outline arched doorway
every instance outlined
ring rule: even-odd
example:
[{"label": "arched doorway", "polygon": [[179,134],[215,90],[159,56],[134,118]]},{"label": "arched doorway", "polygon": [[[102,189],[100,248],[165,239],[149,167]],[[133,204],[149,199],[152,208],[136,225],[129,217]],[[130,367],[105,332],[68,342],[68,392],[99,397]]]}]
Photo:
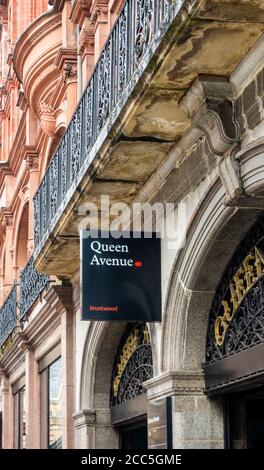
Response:
[{"label": "arched doorway", "polygon": [[204,363],[206,392],[209,396],[222,395],[225,403],[225,447],[230,448],[261,448],[264,444],[264,303],[264,220],[263,215],[247,233],[232,257],[225,271],[214,297],[209,318],[206,347],[206,359]]},{"label": "arched doorway", "polygon": [[112,373],[110,395],[110,404],[112,423],[118,431],[120,436],[119,443],[121,449],[142,449],[147,448],[147,398],[144,383],[153,377],[152,351],[149,332],[147,325],[142,322],[137,324],[128,324],[125,332],[121,340],[116,354]]}]

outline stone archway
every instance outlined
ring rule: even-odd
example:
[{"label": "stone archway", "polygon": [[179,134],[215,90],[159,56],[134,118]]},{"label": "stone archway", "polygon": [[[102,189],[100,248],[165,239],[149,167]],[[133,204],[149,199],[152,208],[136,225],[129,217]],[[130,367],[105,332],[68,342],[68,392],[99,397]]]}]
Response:
[{"label": "stone archway", "polygon": [[[77,448],[119,448],[119,434],[114,428],[112,424],[111,408],[114,404],[113,393],[113,382],[117,383],[114,376],[121,359],[123,371],[139,345],[140,346],[145,343],[148,348],[150,344],[150,337],[148,329],[148,342],[146,339],[146,333],[141,329],[137,336],[133,333],[134,345],[134,349],[126,350],[126,342],[130,340],[129,331],[133,332],[137,328],[137,324],[127,324],[124,322],[92,322],[89,326],[84,350],[81,375],[80,398],[80,412],[74,416],[76,431],[76,440]],[[144,381],[153,376],[148,371],[150,366],[147,364],[147,373],[142,375]],[[132,398],[144,392],[141,386],[135,392]],[[128,360],[124,362],[125,356]],[[122,383],[122,378],[118,383]],[[139,339],[136,345],[136,339]],[[128,352],[131,356],[127,356]]]},{"label": "stone archway", "polygon": [[205,360],[206,337],[209,313],[214,295],[222,275],[230,258],[248,229],[253,225],[259,214],[259,210],[248,210],[230,207],[226,207],[223,203],[224,192],[221,182],[217,180],[201,204],[188,230],[186,244],[174,264],[167,294],[162,332],[161,351],[161,368],[162,374],[148,383],[148,393],[149,399],[160,397],[165,392],[173,396],[173,408],[174,448],[199,448],[224,447],[224,439],[223,403],[221,397],[208,398],[204,393],[204,376],[202,365]]}]

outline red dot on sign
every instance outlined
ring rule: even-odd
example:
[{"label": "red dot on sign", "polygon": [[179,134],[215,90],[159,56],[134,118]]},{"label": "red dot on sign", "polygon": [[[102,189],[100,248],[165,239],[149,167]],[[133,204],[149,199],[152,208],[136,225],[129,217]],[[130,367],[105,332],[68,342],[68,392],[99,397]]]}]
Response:
[{"label": "red dot on sign", "polygon": [[142,266],[142,262],[141,261],[137,261],[136,263],[135,261],[135,266],[137,267],[141,267]]}]

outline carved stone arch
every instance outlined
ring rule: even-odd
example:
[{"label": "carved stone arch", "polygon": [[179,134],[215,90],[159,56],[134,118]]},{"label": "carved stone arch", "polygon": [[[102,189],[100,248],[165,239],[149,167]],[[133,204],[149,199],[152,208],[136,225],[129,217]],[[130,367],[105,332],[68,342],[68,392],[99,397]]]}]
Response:
[{"label": "carved stone arch", "polygon": [[124,331],[125,324],[121,322],[92,322],[89,326],[85,343],[82,361],[80,385],[80,409],[95,409],[98,405],[102,406],[109,407],[109,392],[113,362],[120,339]]},{"label": "carved stone arch", "polygon": [[[98,407],[109,408],[110,404],[111,382],[113,374],[113,369],[115,361],[125,338],[133,328],[129,325],[123,322],[94,322],[89,325],[82,360],[80,384],[80,394],[79,401],[80,409],[95,409]],[[151,336],[149,329],[149,341]]]},{"label": "carved stone arch", "polygon": [[258,210],[244,210],[234,207],[226,207],[223,203],[225,196],[225,192],[219,178],[212,186],[200,204],[189,225],[187,232],[185,245],[175,260],[172,270],[164,307],[161,349],[161,366],[162,372],[171,371],[201,370],[201,366],[204,361],[204,355],[208,318],[214,294],[223,273],[230,258],[248,229],[255,221],[259,214]]}]

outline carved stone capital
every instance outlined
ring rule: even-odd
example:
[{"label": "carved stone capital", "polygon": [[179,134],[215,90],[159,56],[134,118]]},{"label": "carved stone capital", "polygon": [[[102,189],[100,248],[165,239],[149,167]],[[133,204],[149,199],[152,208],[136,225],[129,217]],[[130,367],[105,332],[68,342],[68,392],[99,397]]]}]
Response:
[{"label": "carved stone capital", "polygon": [[35,171],[39,170],[39,161],[38,157],[37,157],[30,155],[28,156],[27,156],[25,160],[26,162],[27,168],[31,171]]},{"label": "carved stone capital", "polygon": [[54,113],[55,113],[54,109],[51,105],[47,103],[43,100],[40,102],[39,109],[39,114],[42,118],[42,116],[49,117],[54,117]]},{"label": "carved stone capital", "polygon": [[73,419],[75,423],[75,427],[76,429],[85,428],[89,426],[94,425],[96,420],[96,416],[95,411],[85,409],[73,415]]},{"label": "carved stone capital", "polygon": [[237,131],[234,120],[233,93],[233,89],[232,84],[225,80],[218,77],[199,76],[188,92],[183,98],[180,103],[181,110],[186,113],[187,117],[191,120],[193,127],[201,130],[206,137],[209,146],[212,152],[218,155],[222,155],[226,151],[237,141]]},{"label": "carved stone capital", "polygon": [[66,84],[67,84],[78,81],[77,80],[77,65],[74,63],[66,62],[63,66],[63,70],[61,74],[61,80]]},{"label": "carved stone capital", "polygon": [[91,25],[90,20],[86,19],[80,33],[79,44],[79,54],[84,55],[82,54],[88,53],[93,54],[94,52],[94,38],[93,29]]},{"label": "carved stone capital", "polygon": [[5,214],[3,218],[2,224],[3,228],[8,228],[13,227],[13,223],[14,219],[12,214]]},{"label": "carved stone capital", "polygon": [[149,400],[159,398],[164,396],[183,395],[191,396],[194,395],[203,395],[204,381],[204,376],[202,371],[198,371],[196,372],[187,373],[179,372],[169,372],[153,378],[144,383],[144,386],[147,390]]},{"label": "carved stone capital", "polygon": [[49,136],[54,136],[56,124],[54,108],[49,104],[42,100],[40,103],[39,108],[39,112],[41,124],[41,126],[45,134]]},{"label": "carved stone capital", "polygon": [[91,0],[75,0],[75,1],[72,8],[71,15],[70,17],[73,22],[78,24],[82,24],[86,17],[90,16]]},{"label": "carved stone capital", "polygon": [[91,15],[90,17],[91,23],[94,27],[95,26],[100,22],[107,22],[108,20],[108,9],[107,4],[99,1],[95,1],[93,8],[91,10]]},{"label": "carved stone capital", "polygon": [[24,353],[31,350],[32,348],[30,343],[27,337],[24,332],[18,332],[18,335],[20,339],[19,347],[22,352]]},{"label": "carved stone capital", "polygon": [[[6,370],[1,366],[0,367],[0,380],[3,376],[5,378],[3,379],[8,379],[8,374]],[[8,391],[8,387],[6,391],[5,386],[5,382],[7,381],[4,381],[3,386],[3,392]]]},{"label": "carved stone capital", "polygon": [[23,156],[26,163],[27,167],[30,171],[38,170],[39,168],[39,156],[37,151],[34,146],[26,145],[24,147],[24,154]]}]

